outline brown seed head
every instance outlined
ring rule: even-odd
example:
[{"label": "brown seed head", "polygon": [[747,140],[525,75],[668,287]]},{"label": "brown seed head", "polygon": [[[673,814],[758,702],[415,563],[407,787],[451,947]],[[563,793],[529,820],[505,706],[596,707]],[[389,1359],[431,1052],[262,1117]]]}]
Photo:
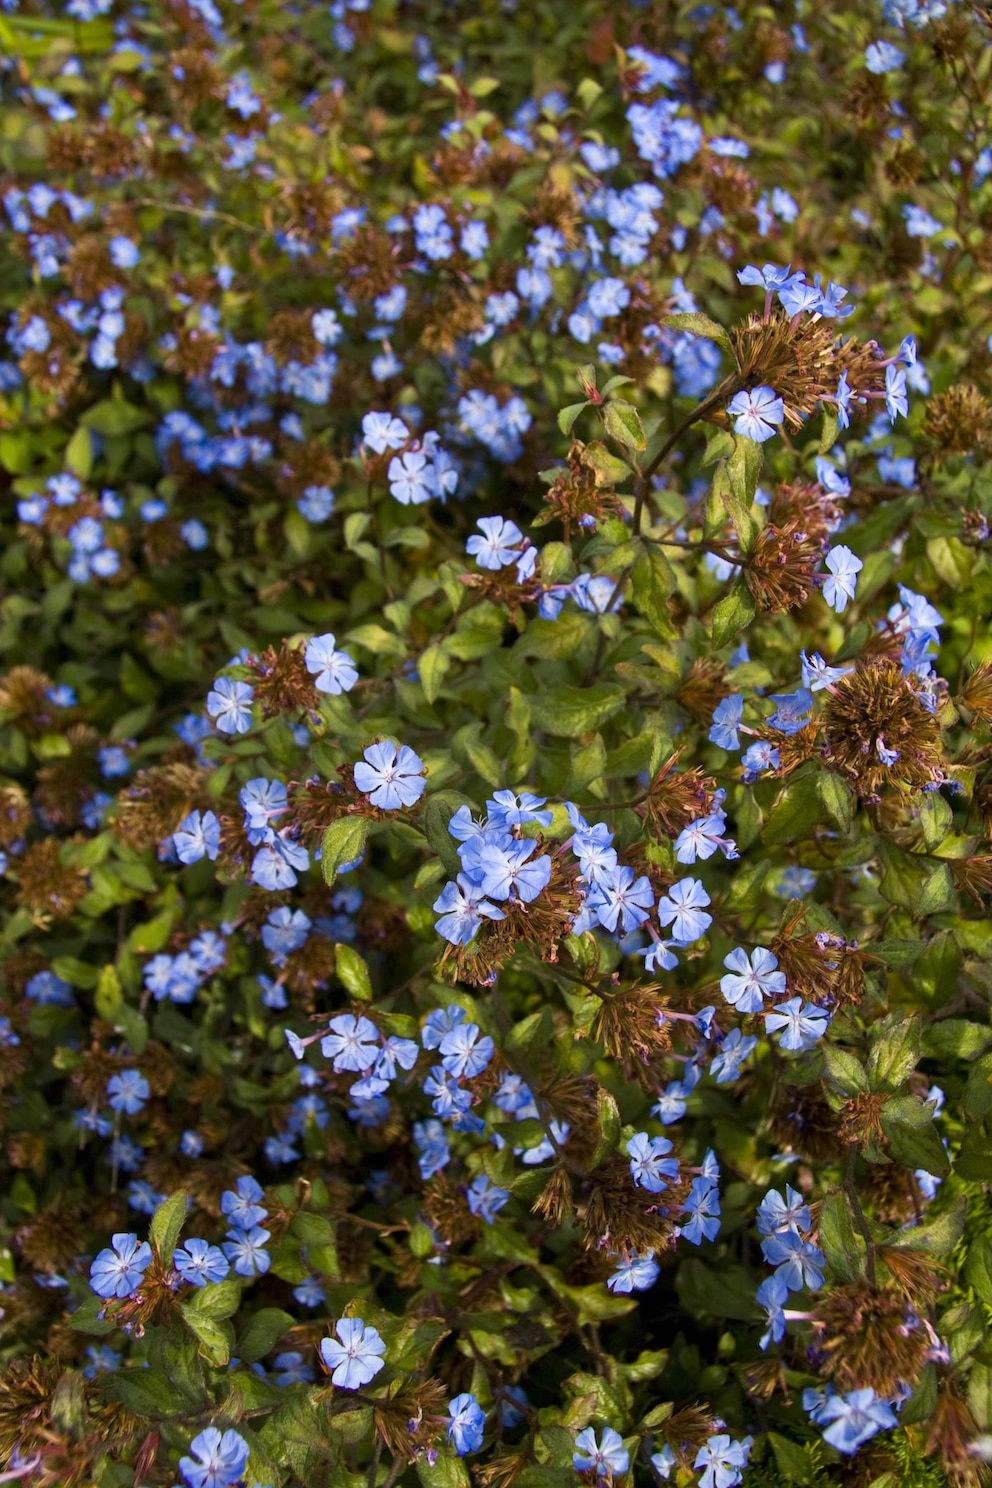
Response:
[{"label": "brown seed head", "polygon": [[[833,766],[850,777],[861,795],[871,798],[893,788],[921,788],[943,778],[940,726],[935,716],[927,710],[895,662],[875,659],[859,666],[828,689],[823,724],[824,754]],[[898,750],[898,758],[890,765],[883,764],[880,750]]]}]

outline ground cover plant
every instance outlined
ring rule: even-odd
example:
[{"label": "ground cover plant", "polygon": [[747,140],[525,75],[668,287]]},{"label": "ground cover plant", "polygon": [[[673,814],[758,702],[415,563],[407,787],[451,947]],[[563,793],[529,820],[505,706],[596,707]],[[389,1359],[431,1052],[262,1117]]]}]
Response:
[{"label": "ground cover plant", "polygon": [[992,402],[992,10],[960,0],[717,5],[486,0],[147,0],[2,1],[0,675],[0,1479],[48,1487],[561,1488],[585,1484],[977,1486],[992,1459],[992,1030],[989,1026],[992,866]]}]

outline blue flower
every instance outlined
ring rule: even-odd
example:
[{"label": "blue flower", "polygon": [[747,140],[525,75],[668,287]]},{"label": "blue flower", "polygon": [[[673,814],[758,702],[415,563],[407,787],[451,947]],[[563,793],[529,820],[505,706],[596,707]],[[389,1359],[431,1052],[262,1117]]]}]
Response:
[{"label": "blue flower", "polygon": [[683,1207],[683,1212],[690,1216],[689,1222],[680,1227],[681,1236],[697,1246],[704,1240],[714,1240],[719,1233],[721,1208],[717,1183],[704,1176],[694,1178],[690,1192]]},{"label": "blue flower", "polygon": [[193,1237],[186,1240],[184,1247],[175,1251],[173,1257],[173,1266],[184,1280],[199,1288],[223,1280],[229,1273],[229,1264],[223,1253],[218,1247],[210,1245],[202,1239]]},{"label": "blue flower", "polygon": [[846,545],[840,545],[829,552],[824,562],[832,577],[824,581],[823,592],[825,601],[839,614],[844,612],[849,599],[854,599],[858,572],[863,568],[863,563]]},{"label": "blue flower", "polygon": [[391,495],[403,505],[415,505],[427,503],[436,493],[434,468],[424,450],[408,450],[399,456],[394,456],[389,465],[387,475]]},{"label": "blue flower", "polygon": [[324,1339],[319,1347],[323,1363],[331,1374],[332,1383],[340,1388],[354,1390],[370,1382],[384,1366],[385,1344],[377,1330],[360,1319],[342,1318],[336,1324],[337,1339]]},{"label": "blue flower", "polygon": [[179,1466],[189,1488],[229,1488],[243,1477],[249,1454],[249,1445],[233,1428],[221,1433],[216,1427],[208,1427],[193,1439],[190,1446],[191,1457],[184,1456],[180,1461]]},{"label": "blue flower", "polygon": [[784,1198],[777,1190],[768,1190],[757,1208],[757,1223],[760,1233],[765,1237],[790,1231],[804,1231],[809,1229],[811,1222],[811,1211],[803,1196],[787,1184]]},{"label": "blue flower", "polygon": [[654,1259],[654,1251],[650,1249],[643,1254],[628,1256],[620,1262],[613,1274],[607,1280],[607,1286],[610,1291],[624,1294],[648,1289],[654,1285],[660,1273],[658,1265]]},{"label": "blue flower", "polygon": [[880,1431],[894,1428],[899,1422],[889,1403],[879,1398],[870,1387],[849,1392],[843,1396],[831,1395],[819,1410],[816,1418],[820,1424],[828,1423],[823,1435],[826,1442],[845,1455],[853,1454],[862,1444]]},{"label": "blue flower", "polygon": [[771,387],[759,386],[747,391],[741,391],[729,402],[727,410],[728,414],[735,417],[734,429],[736,434],[749,438],[759,443],[766,441],[775,435],[775,425],[780,425],[784,420],[784,402]]},{"label": "blue flower", "polygon": [[890,420],[893,424],[898,416],[908,416],[908,402],[906,380],[906,372],[901,368],[891,364],[886,368],[885,389],[885,399],[886,407]]},{"label": "blue flower", "polygon": [[626,1151],[630,1159],[630,1170],[636,1184],[652,1194],[662,1192],[668,1185],[668,1180],[678,1179],[679,1167],[677,1159],[664,1157],[672,1148],[672,1143],[662,1137],[649,1138],[646,1132],[638,1132],[626,1143]]},{"label": "blue flower", "polygon": [[790,1291],[801,1291],[805,1285],[814,1291],[823,1286],[824,1276],[822,1268],[824,1264],[824,1254],[810,1242],[805,1240],[794,1230],[786,1230],[769,1236],[762,1241],[762,1252],[768,1263],[776,1267],[776,1272]]},{"label": "blue flower", "polygon": [[479,1450],[482,1446],[485,1423],[485,1414],[474,1394],[464,1393],[455,1397],[449,1402],[448,1411],[450,1419],[447,1431],[447,1439],[454,1447],[457,1454],[463,1456]]},{"label": "blue flower", "polygon": [[459,874],[455,882],[448,882],[433,905],[433,910],[441,915],[436,925],[437,932],[454,945],[467,944],[471,941],[484,918],[499,920],[505,918],[504,912],[488,902],[482,889],[471,882],[465,874]]},{"label": "blue flower", "polygon": [[90,1284],[95,1294],[106,1299],[129,1297],[141,1283],[144,1272],[152,1262],[152,1250],[146,1241],[139,1244],[135,1233],[122,1233],[112,1235],[112,1248],[102,1250],[92,1263],[90,1271]]},{"label": "blue flower", "polygon": [[744,1468],[747,1464],[753,1438],[747,1437],[739,1442],[732,1441],[729,1435],[721,1433],[710,1437],[699,1449],[693,1465],[704,1470],[699,1480],[698,1488],[732,1488],[741,1481]]},{"label": "blue flower", "polygon": [[445,1034],[439,1047],[444,1069],[457,1078],[472,1078],[481,1073],[489,1064],[493,1056],[495,1046],[492,1038],[483,1034],[477,1025],[465,1022]]},{"label": "blue flower", "polygon": [[350,654],[335,649],[335,636],[329,633],[311,639],[307,644],[305,652],[305,662],[308,672],[314,675],[316,690],[335,696],[350,691],[358,680],[358,670]]},{"label": "blue flower", "polygon": [[712,916],[705,912],[704,906],[710,905],[710,897],[699,881],[689,878],[675,883],[667,894],[660,898],[658,904],[658,919],[662,929],[671,926],[671,939],[674,944],[680,946],[690,944],[702,936],[712,921]]},{"label": "blue flower", "polygon": [[362,423],[363,443],[375,453],[381,455],[390,450],[399,450],[410,440],[410,432],[402,421],[388,413],[370,412],[364,416]]},{"label": "blue flower", "polygon": [[125,1070],[109,1079],[106,1087],[109,1105],[113,1109],[129,1115],[138,1114],[144,1106],[150,1093],[148,1080],[138,1070]]},{"label": "blue flower", "polygon": [[825,1033],[830,1022],[830,1014],[810,1004],[804,1004],[800,997],[794,997],[778,1005],[764,1015],[766,1031],[771,1034],[779,1031],[781,1048],[793,1052],[810,1047]]},{"label": "blue flower", "polygon": [[760,1347],[765,1351],[771,1342],[778,1343],[784,1338],[786,1323],[784,1305],[788,1299],[788,1289],[778,1273],[774,1272],[761,1283],[756,1292],[756,1300],[766,1313],[767,1330],[760,1340]]},{"label": "blue flower", "polygon": [[635,877],[634,869],[620,864],[603,872],[589,891],[587,903],[600,925],[610,932],[626,935],[644,923],[654,905],[654,892],[647,876]]},{"label": "blue flower", "polygon": [[211,861],[216,861],[220,850],[221,836],[219,819],[212,811],[201,812],[196,810],[183,819],[172,838],[179,862],[187,865],[197,862],[205,856]]},{"label": "blue flower", "polygon": [[369,795],[371,804],[385,810],[395,810],[415,804],[423,793],[426,785],[424,778],[424,764],[418,755],[406,745],[399,746],[387,740],[368,746],[363,753],[364,759],[354,765],[354,779],[357,789]]},{"label": "blue flower", "polygon": [[748,784],[766,769],[779,769],[781,761],[779,749],[766,741],[762,740],[750,745],[742,757],[742,764],[744,768],[743,781]]},{"label": "blue flower", "polygon": [[740,741],[737,731],[741,722],[743,706],[743,699],[740,695],[732,694],[720,702],[714,711],[712,725],[709,732],[709,740],[724,749],[735,751],[740,749]]},{"label": "blue flower", "polygon": [[735,948],[725,958],[723,963],[731,974],[721,978],[720,985],[724,998],[742,1014],[761,1011],[764,997],[773,997],[786,991],[786,976],[779,971],[777,958],[765,948],[755,947],[750,956],[741,948]]},{"label": "blue flower", "polygon": [[492,1223],[498,1211],[506,1204],[510,1196],[509,1192],[492,1184],[485,1174],[479,1174],[468,1189],[467,1198],[471,1212],[480,1217],[487,1223]]},{"label": "blue flower", "polygon": [[495,571],[514,563],[519,556],[516,548],[523,540],[523,534],[513,522],[497,516],[480,518],[477,524],[484,536],[472,535],[466,540],[466,551],[475,558],[480,568]]},{"label": "blue flower", "polygon": [[332,1059],[336,1071],[362,1072],[373,1067],[379,1053],[379,1033],[375,1025],[364,1016],[356,1017],[351,1014],[343,1014],[331,1019],[328,1033],[321,1039],[321,1050],[326,1058]]},{"label": "blue flower", "polygon": [[770,700],[777,705],[775,713],[771,715],[767,721],[769,726],[787,735],[795,734],[805,727],[809,721],[808,714],[813,705],[812,693],[807,689],[801,688],[790,694],[771,695]]},{"label": "blue flower", "polygon": [[266,1218],[267,1210],[260,1202],[264,1197],[264,1192],[256,1179],[249,1175],[244,1175],[237,1180],[235,1189],[225,1191],[221,1198],[221,1210],[232,1225],[240,1229],[246,1230],[258,1225]]},{"label": "blue flower", "polygon": [[710,1062],[710,1072],[718,1084],[728,1083],[737,1077],[741,1065],[757,1045],[758,1040],[751,1036],[744,1036],[740,1029],[735,1028],[725,1038],[717,1054]]},{"label": "blue flower", "polygon": [[593,1427],[587,1427],[576,1436],[573,1466],[578,1472],[594,1472],[597,1480],[610,1480],[614,1474],[625,1473],[629,1466],[629,1454],[619,1433],[611,1428],[605,1427],[599,1440]]},{"label": "blue flower", "polygon": [[265,1248],[265,1243],[270,1237],[270,1231],[257,1226],[247,1229],[232,1229],[227,1232],[227,1238],[222,1248],[226,1256],[237,1274],[248,1277],[266,1273],[269,1269],[272,1260]]},{"label": "blue flower", "polygon": [[254,695],[253,687],[244,682],[222,677],[215,684],[214,689],[208,693],[206,702],[207,712],[214,720],[218,729],[226,733],[247,733],[251,727],[252,721],[251,706]]}]

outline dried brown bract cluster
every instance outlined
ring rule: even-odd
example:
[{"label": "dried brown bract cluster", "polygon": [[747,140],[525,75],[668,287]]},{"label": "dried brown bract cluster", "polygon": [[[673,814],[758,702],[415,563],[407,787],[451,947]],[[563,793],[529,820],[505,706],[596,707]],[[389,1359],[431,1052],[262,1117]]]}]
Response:
[{"label": "dried brown bract cluster", "polygon": [[943,759],[939,724],[935,715],[929,711],[895,662],[879,660],[857,666],[856,670],[837,681],[827,694],[821,735],[825,759],[852,780],[861,796],[871,799],[894,787],[921,789],[943,779]]},{"label": "dried brown bract cluster", "polygon": [[879,1287],[860,1280],[844,1285],[834,1285],[818,1298],[812,1314],[812,1325],[817,1338],[816,1351],[819,1374],[834,1383],[840,1392],[869,1387],[885,1398],[896,1394],[902,1382],[915,1383],[933,1343],[924,1323],[910,1307],[902,1290],[893,1286]]},{"label": "dried brown bract cluster", "polygon": [[115,826],[118,834],[124,841],[139,851],[156,844],[175,831],[180,822],[195,809],[207,809],[211,802],[207,787],[209,776],[197,766],[178,762],[137,771],[132,784],[121,793]]},{"label": "dried brown bract cluster", "polygon": [[979,459],[987,458],[992,451],[992,402],[973,384],[959,384],[928,399],[926,404],[925,433],[934,444],[939,455],[973,455]]},{"label": "dried brown bract cluster", "polygon": [[611,1057],[619,1061],[626,1077],[637,1080],[645,1090],[656,1091],[665,1078],[661,1063],[671,1050],[671,1028],[665,1016],[666,1001],[659,996],[660,983],[647,983],[618,989],[611,992],[601,991],[601,1006],[594,1028],[594,1034]]},{"label": "dried brown bract cluster", "polygon": [[849,384],[856,396],[884,390],[884,369],[875,343],[863,345],[851,339],[839,342],[831,321],[814,316],[792,317],[779,308],[767,317],[755,312],[729,332],[742,382],[747,386],[762,384],[771,385],[783,400],[786,422],[797,431],[822,400],[833,400],[842,371],[847,370]]}]

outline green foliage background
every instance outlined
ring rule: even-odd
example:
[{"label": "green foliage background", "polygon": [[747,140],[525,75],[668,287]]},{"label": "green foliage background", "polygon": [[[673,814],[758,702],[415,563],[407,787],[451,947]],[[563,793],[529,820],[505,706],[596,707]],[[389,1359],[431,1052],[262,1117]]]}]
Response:
[{"label": "green foliage background", "polygon": [[[470,1469],[444,1442],[446,1398],[472,1390],[490,1411],[507,1385],[523,1384],[531,1403],[522,1427],[490,1427],[472,1471],[481,1488],[572,1484],[575,1431],[612,1425],[631,1449],[630,1483],[656,1482],[650,1452],[691,1441],[673,1480],[694,1482],[693,1449],[718,1426],[756,1438],[745,1484],[959,1485],[983,1471],[971,1443],[992,1429],[989,986],[992,784],[988,537],[992,498],[989,126],[989,9],[957,0],[926,25],[895,28],[873,0],[821,6],[400,3],[346,13],[347,51],[324,5],[224,4],[221,34],[179,0],[82,20],[27,4],[1,13],[3,188],[69,187],[96,210],[71,224],[66,272],[43,278],[14,227],[5,230],[0,271],[3,309],[50,323],[58,357],[21,356],[22,383],[1,393],[0,771],[8,820],[0,1001],[18,1042],[0,1050],[4,1179],[0,1201],[0,1463],[39,1451],[38,1484],[170,1484],[191,1437],[209,1423],[236,1427],[251,1444],[249,1485],[466,1485]],[[822,1046],[791,1056],[766,1037],[734,1084],[702,1079],[672,1137],[685,1166],[714,1150],[723,1171],[720,1237],[699,1249],[673,1241],[650,1293],[618,1296],[583,1219],[590,1192],[638,1129],[691,1046],[651,1052],[642,1082],[630,1054],[644,1002],[691,1014],[713,1002],[729,950],[820,933],[837,938],[848,987]],[[505,960],[492,987],[435,934],[432,902],[458,866],[447,818],[504,786],[549,797],[556,842],[568,835],[564,800],[610,822],[622,856],[663,886],[688,873],[706,882],[714,924],[674,972],[646,978],[639,958],[602,935],[567,936],[563,920]],[[426,1055],[377,1128],[349,1120],[347,1081],[320,1063],[330,1121],[308,1126],[292,1168],[269,1166],[263,1152],[300,1091],[283,1027],[305,1034],[348,1008],[407,1038],[452,1001],[495,1038],[500,1062],[538,1092],[541,1118],[492,1142],[462,1134],[440,1188],[419,1179],[410,1130],[429,1115]],[[577,148],[590,140],[620,148],[619,185],[652,177],[630,141],[636,44],[679,60],[684,117],[750,145],[743,161],[705,148],[667,179],[647,261],[623,271],[635,302],[615,326],[621,382],[567,333],[582,283],[574,263],[552,269],[552,302],[479,344],[487,296],[511,288],[535,228],[558,225],[576,247],[594,175]],[[734,435],[724,406],[745,380],[733,331],[763,306],[735,271],[771,260],[847,285],[857,312],[835,329],[891,354],[914,335],[931,383],[884,443],[916,465],[908,485],[882,475],[866,418],[841,435],[829,404],[763,447]],[[807,1322],[763,1354],[757,1202],[789,1180],[810,1198],[829,1278],[815,1306],[860,1287],[913,1305],[950,1352],[910,1368],[900,1427],[843,1461],[802,1412],[801,1392],[827,1378]],[[824,696],[801,746],[752,786],[707,733],[719,698],[743,693],[749,726],[768,739],[763,698],[798,686],[800,650],[863,669],[899,650],[884,621],[902,583],[942,613],[933,769],[951,788],[927,795],[898,773],[879,791],[832,754]],[[129,1337],[98,1313],[88,1262],[116,1230],[145,1230],[102,1140],[79,1130],[73,1113],[103,1107],[106,1078],[123,1067],[145,1072],[153,1100],[127,1127],[146,1153],[137,1176],[166,1198],[151,1226],[164,1265],[180,1232],[221,1237],[220,1193],[248,1171],[265,1183],[273,1233],[270,1275],[169,1292]],[[182,868],[156,851],[194,805],[239,820],[238,789],[253,776],[333,781],[379,736],[410,744],[426,762],[427,794],[411,812],[343,815],[296,891],[253,888],[231,856]],[[214,305],[225,333],[275,349],[342,291],[359,305],[324,403],[273,397],[271,459],[206,474],[156,438],[168,413],[202,414],[195,387],[220,341],[201,318]],[[855,602],[837,616],[815,590],[775,611],[752,573],[771,519],[755,492],[797,488],[839,439],[851,488],[841,540],[863,560]],[[274,647],[287,673],[303,640],[332,630],[362,675],[347,697],[299,692],[242,736],[211,735],[198,753],[175,734],[224,668]],[[279,903],[327,915],[334,869],[357,856],[365,848],[355,943],[297,963],[284,1017],[262,1003],[260,925]],[[367,411],[416,409],[464,463],[454,499],[404,508],[357,446]],[[509,578],[481,586],[464,541],[487,515],[511,517],[537,546],[544,585],[608,574],[620,608],[542,619]],[[644,795],[673,757],[720,788],[741,858],[681,868]],[[18,507],[62,471],[126,501],[107,533],[122,562],[111,581],[70,579],[68,524],[19,522]],[[324,1382],[280,1387],[250,1367],[292,1347],[309,1359],[339,1316],[362,1316],[387,1342],[387,1369],[358,1401]],[[103,240],[118,233],[139,244],[124,303],[131,370],[96,370],[53,306],[114,281]],[[425,201],[488,223],[493,246],[481,261],[410,268],[385,225]],[[225,965],[186,1007],[149,998],[142,966],[221,922],[233,926]],[[650,320],[717,344],[726,394],[703,418],[642,330]],[[457,399],[471,389],[523,398],[532,419],[516,458],[502,463],[458,426]],[[376,382],[369,301],[400,276],[412,305],[389,337],[403,370]],[[396,1420],[425,1402],[439,1457],[405,1456],[382,1408],[396,1396]],[[513,1155],[542,1141],[552,1117],[571,1122],[576,1156],[530,1167]],[[464,1190],[480,1171],[512,1195],[491,1226],[472,1219]],[[72,986],[72,1007],[32,1004],[24,986],[47,967]],[[555,90],[564,106],[537,111],[526,150],[506,136],[518,108]],[[245,72],[264,112],[245,122],[223,102],[227,80]],[[565,473],[597,516],[585,529],[550,502]],[[335,514],[311,525],[295,503],[313,482],[334,486]],[[762,229],[757,200],[779,187],[798,203],[797,219]],[[903,49],[903,66],[882,77],[865,69],[865,46],[883,36]],[[226,136],[255,130],[261,169],[225,166]],[[126,743],[131,775],[101,780],[97,749]],[[106,1340],[121,1352],[116,1368],[86,1377],[86,1346]],[[327,1306],[309,1313],[291,1291],[309,1273],[323,1280]],[[348,206],[366,209],[366,227],[334,240],[329,222]],[[869,1348],[898,1362],[899,1334],[868,1323]],[[910,237],[904,206],[933,213],[941,232]],[[83,808],[98,788],[114,796],[102,822],[87,827]],[[209,547],[193,552],[180,535],[190,517],[207,525]],[[817,875],[807,899],[789,901],[789,871]],[[202,1159],[177,1153],[189,1126],[207,1135]],[[67,100],[76,117],[52,120],[45,88]],[[476,1109],[505,1126],[483,1077]],[[437,77],[424,82],[416,38],[427,38]],[[733,557],[738,576],[720,580],[705,556]],[[278,431],[288,409],[301,415],[303,440]],[[53,683],[75,690],[67,709],[45,699]],[[939,1119],[923,1101],[933,1083],[947,1096]],[[550,1203],[554,1183],[572,1185],[572,1208]],[[912,1174],[943,1180],[929,1204]],[[139,513],[152,496],[168,506],[157,523]],[[782,498],[795,523],[812,496]],[[677,278],[699,307],[678,312]],[[620,1041],[603,1042],[610,1007]]]}]

